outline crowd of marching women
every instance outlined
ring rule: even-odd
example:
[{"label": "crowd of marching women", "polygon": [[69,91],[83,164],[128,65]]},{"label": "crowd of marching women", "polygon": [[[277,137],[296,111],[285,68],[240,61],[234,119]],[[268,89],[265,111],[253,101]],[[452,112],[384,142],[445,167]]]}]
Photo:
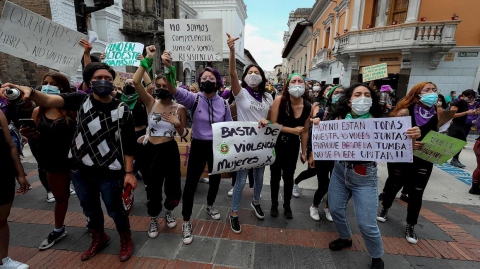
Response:
[{"label": "crowd of marching women", "polygon": [[[280,182],[283,178],[283,216],[292,220],[291,198],[300,196],[298,183],[315,175],[319,185],[309,209],[311,218],[316,221],[321,220],[318,207],[328,192],[328,198],[324,210],[326,219],[335,223],[339,237],[328,245],[334,252],[352,246],[352,233],[347,218],[347,203],[353,198],[356,219],[372,262],[370,268],[384,268],[382,240],[377,222],[386,222],[389,210],[398,192],[403,188],[402,195],[408,195],[408,203],[405,236],[409,243],[416,244],[418,239],[414,230],[422,204],[422,198],[434,165],[415,156],[412,163],[388,163],[388,179],[381,195],[382,207],[378,215],[378,190],[377,163],[372,161],[344,161],[314,160],[312,150],[312,126],[324,121],[410,116],[412,127],[406,133],[414,149],[422,148],[422,140],[429,131],[439,131],[439,120],[446,109],[456,110],[453,120],[447,123],[448,135],[465,140],[480,111],[480,105],[475,100],[475,91],[467,90],[458,98],[453,94],[443,99],[433,82],[421,82],[414,86],[402,100],[395,102],[393,91],[387,84],[379,92],[366,84],[355,84],[348,86],[310,84],[302,75],[295,73],[286,78],[283,89],[277,92],[268,85],[263,69],[257,65],[248,65],[240,78],[236,72],[235,39],[228,35],[230,88],[225,91],[225,80],[217,70],[207,66],[199,75],[197,81],[188,88],[177,85],[175,68],[167,50],[161,55],[164,72],[153,77],[152,67],[157,50],[154,45],[146,47],[146,57],[139,56],[140,66],[132,79],[126,81],[123,89],[115,89],[113,82],[116,74],[108,64],[90,61],[88,41],[80,41],[86,52],[82,87],[76,90],[64,75],[54,72],[45,75],[41,86],[36,88],[8,83],[1,85],[2,107],[0,114],[0,160],[3,176],[0,198],[0,268],[29,268],[8,258],[9,230],[7,220],[14,199],[15,179],[20,185],[18,192],[27,193],[29,187],[20,159],[22,136],[27,140],[37,161],[40,179],[48,194],[47,201],[55,202],[53,230],[38,247],[42,250],[48,249],[68,234],[64,224],[70,195],[76,194],[83,209],[92,240],[89,248],[80,255],[84,262],[100,252],[112,239],[104,232],[104,219],[100,197],[120,236],[120,261],[126,261],[132,256],[133,246],[128,215],[122,199],[125,189],[135,189],[140,173],[145,183],[148,215],[151,219],[147,234],[152,239],[159,235],[159,218],[164,218],[169,229],[178,224],[172,212],[182,202],[182,239],[185,246],[193,242],[193,228],[191,218],[197,186],[206,165],[211,173],[213,162],[213,123],[232,121],[256,122],[260,125],[277,124],[282,126],[275,146],[276,160],[270,167],[271,204],[269,212],[271,217],[278,217]],[[265,219],[261,203],[265,166],[232,173],[230,228],[235,233],[242,233],[238,211],[247,177],[253,189],[253,198],[250,204],[257,219]],[[209,175],[206,211],[213,220],[221,219],[220,211],[214,206],[222,175]],[[186,137],[190,132],[192,137],[185,184],[181,186],[180,153],[174,136]],[[479,195],[480,171],[477,167],[470,193]],[[308,169],[294,179],[299,156],[302,163],[308,163]],[[11,131],[10,122],[14,122],[21,134]],[[462,166],[457,155],[452,160],[453,165]],[[478,141],[474,152],[480,161]],[[72,181],[76,191],[69,189]],[[161,216],[162,204],[166,212]]]}]

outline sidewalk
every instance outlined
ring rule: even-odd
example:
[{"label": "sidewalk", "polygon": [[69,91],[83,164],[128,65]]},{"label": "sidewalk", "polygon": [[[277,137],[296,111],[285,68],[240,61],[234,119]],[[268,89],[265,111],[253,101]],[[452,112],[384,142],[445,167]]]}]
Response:
[{"label": "sidewalk", "polygon": [[[350,249],[335,253],[328,249],[328,243],[337,238],[334,224],[326,220],[322,209],[321,220],[317,223],[309,217],[309,208],[315,191],[311,189],[302,189],[302,197],[292,200],[293,220],[285,220],[282,209],[278,218],[270,218],[270,187],[265,185],[262,192],[262,205],[266,215],[265,220],[257,220],[249,204],[254,191],[247,187],[244,191],[239,214],[243,232],[239,235],[232,233],[227,220],[232,199],[227,196],[231,180],[222,180],[216,204],[222,215],[221,221],[212,221],[205,211],[207,184],[199,184],[195,199],[193,215],[194,239],[192,245],[184,246],[181,241],[181,205],[174,210],[178,223],[176,229],[169,229],[162,221],[160,236],[151,240],[146,233],[150,220],[147,216],[145,191],[143,182],[139,181],[139,187],[135,193],[135,204],[130,217],[134,247],[134,257],[124,264],[118,261],[119,238],[112,220],[106,215],[105,219],[107,232],[113,239],[110,245],[98,256],[87,262],[80,262],[80,253],[88,248],[90,240],[77,196],[71,197],[66,222],[68,236],[48,251],[39,251],[38,246],[53,228],[53,205],[45,202],[46,194],[38,179],[35,163],[24,162],[29,181],[34,188],[25,195],[17,195],[10,215],[11,246],[9,255],[14,259],[27,263],[33,268],[247,268],[369,268],[370,261],[357,226],[352,203],[348,205],[349,221],[352,227],[354,244]],[[379,224],[384,243],[386,268],[480,268],[480,207],[476,205],[426,201],[416,228],[419,244],[411,245],[404,238],[406,204],[397,200],[389,212],[388,222]],[[307,181],[317,184],[315,178]],[[478,201],[478,196],[471,196],[473,200]],[[31,161],[27,154],[27,161]]]}]

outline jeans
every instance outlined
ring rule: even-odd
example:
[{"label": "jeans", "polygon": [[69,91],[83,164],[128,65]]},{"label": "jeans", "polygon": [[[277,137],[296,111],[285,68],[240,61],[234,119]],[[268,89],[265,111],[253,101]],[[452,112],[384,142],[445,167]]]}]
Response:
[{"label": "jeans", "polygon": [[[254,182],[253,169],[250,169],[248,173],[248,179],[250,188],[253,188],[254,186]],[[231,186],[234,187],[236,182],[237,176],[237,172],[232,172],[231,175]]]},{"label": "jeans", "polygon": [[254,168],[247,170],[243,170],[237,171],[237,179],[234,188],[232,206],[232,212],[238,212],[239,206],[241,199],[243,190],[246,183],[246,180],[250,170],[253,170],[254,186],[254,191],[253,202],[259,203],[260,199],[260,195],[262,190],[263,184],[263,179],[265,167],[259,168]]},{"label": "jeans", "polygon": [[84,213],[87,218],[87,227],[92,230],[99,232],[104,232],[104,217],[100,200],[100,194],[103,200],[109,216],[114,220],[118,233],[125,233],[130,231],[129,219],[123,206],[122,198],[124,177],[123,173],[111,171],[102,171],[94,170],[80,169],[73,173],[73,182]]},{"label": "jeans", "polygon": [[387,165],[389,176],[386,181],[384,189],[384,198],[382,204],[385,209],[389,209],[391,206],[399,190],[404,186],[408,189],[409,200],[407,208],[407,224],[416,225],[422,205],[423,194],[432,172],[433,168],[433,164],[424,160],[414,156],[413,163],[388,163]]},{"label": "jeans", "polygon": [[366,168],[366,175],[362,175],[355,173],[355,164],[347,162],[335,162],[329,187],[328,193],[329,209],[340,238],[345,239],[351,237],[352,233],[348,221],[346,211],[347,205],[351,197],[353,196],[356,219],[369,254],[373,258],[379,258],[384,254],[382,240],[376,219],[378,203],[378,180],[376,163],[371,163],[363,164],[361,168]]}]

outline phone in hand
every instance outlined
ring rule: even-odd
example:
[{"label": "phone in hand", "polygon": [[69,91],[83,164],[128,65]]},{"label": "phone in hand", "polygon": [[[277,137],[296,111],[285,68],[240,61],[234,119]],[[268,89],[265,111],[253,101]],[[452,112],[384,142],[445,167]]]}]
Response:
[{"label": "phone in hand", "polygon": [[20,125],[23,127],[29,127],[36,130],[37,126],[34,120],[32,119],[19,119]]}]

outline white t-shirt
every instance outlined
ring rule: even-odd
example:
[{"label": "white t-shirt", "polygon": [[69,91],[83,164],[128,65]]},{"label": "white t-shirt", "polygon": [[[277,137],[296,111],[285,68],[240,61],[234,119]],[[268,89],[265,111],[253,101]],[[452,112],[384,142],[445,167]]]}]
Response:
[{"label": "white t-shirt", "polygon": [[266,119],[269,111],[273,103],[273,99],[270,94],[266,93],[262,96],[262,102],[257,101],[245,88],[241,88],[240,92],[235,96],[236,105],[237,109],[237,115],[238,121],[257,122],[262,118]]}]

